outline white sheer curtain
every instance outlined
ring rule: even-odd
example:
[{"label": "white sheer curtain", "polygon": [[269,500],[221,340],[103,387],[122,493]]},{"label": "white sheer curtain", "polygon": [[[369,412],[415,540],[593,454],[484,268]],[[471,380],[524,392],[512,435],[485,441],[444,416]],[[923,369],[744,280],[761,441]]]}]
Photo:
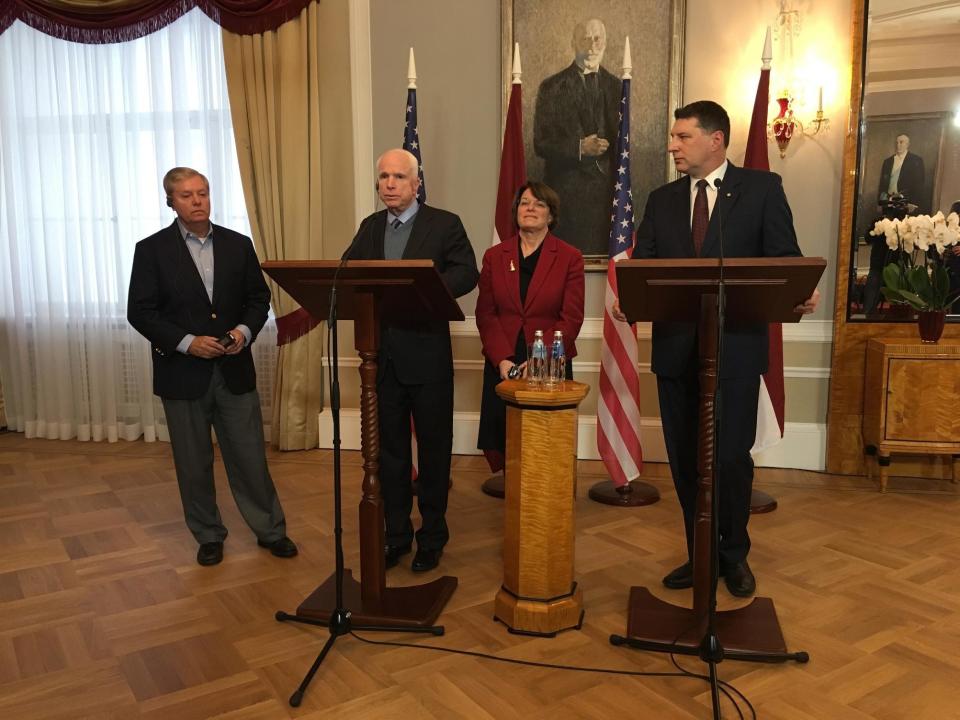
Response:
[{"label": "white sheer curtain", "polygon": [[[168,168],[182,164],[196,168],[210,177],[214,221],[245,233],[249,232],[231,124],[219,27],[197,9],[163,30],[137,41],[108,45],[82,45],[51,38],[18,22],[0,37],[0,373],[9,427],[30,436],[54,439],[166,439],[161,406],[152,393],[150,345],[125,322],[127,289],[135,243],[175,219],[165,204],[160,180]],[[259,373],[268,387],[273,377],[274,338],[269,330],[254,347],[259,361],[271,367]],[[260,388],[268,406],[271,387]]]}]

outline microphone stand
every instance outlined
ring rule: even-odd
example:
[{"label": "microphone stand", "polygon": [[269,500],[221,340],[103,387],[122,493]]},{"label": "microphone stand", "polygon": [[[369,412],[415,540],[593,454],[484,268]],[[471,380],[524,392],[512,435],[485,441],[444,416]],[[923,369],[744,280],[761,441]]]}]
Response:
[{"label": "microphone stand", "polygon": [[[411,627],[407,626],[356,625],[351,621],[351,611],[344,607],[343,590],[344,567],[341,517],[342,513],[340,407],[340,391],[338,366],[337,301],[337,279],[356,243],[358,235],[344,254],[334,274],[329,297],[328,329],[331,336],[329,350],[331,371],[330,392],[330,405],[333,433],[334,542],[335,552],[335,605],[326,624],[330,635],[295,692],[289,697],[289,705],[299,708],[306,690],[337,638],[357,630],[368,631],[427,633],[437,636],[444,634],[444,626]],[[318,621],[277,610],[275,618],[278,622],[291,621],[314,625],[325,625]]]},{"label": "microphone stand", "polygon": [[714,720],[720,720],[720,701],[716,665],[724,659],[724,650],[717,633],[716,623],[717,603],[717,588],[719,581],[719,545],[720,479],[719,450],[722,433],[722,366],[725,317],[724,246],[723,223],[720,197],[721,179],[717,177],[714,182],[717,193],[715,207],[718,216],[719,254],[719,265],[716,312],[717,318],[717,330],[716,385],[712,412],[714,433],[712,455],[711,510],[710,537],[710,589],[707,610],[707,628],[699,647],[699,657],[708,664],[712,706]]}]

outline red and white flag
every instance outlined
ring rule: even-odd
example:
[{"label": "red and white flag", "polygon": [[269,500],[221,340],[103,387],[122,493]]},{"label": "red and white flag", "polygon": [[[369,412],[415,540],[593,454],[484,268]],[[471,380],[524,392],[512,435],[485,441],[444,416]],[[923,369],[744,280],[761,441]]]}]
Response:
[{"label": "red and white flag", "polygon": [[[511,91],[507,111],[500,165],[493,238],[493,246],[514,235],[514,220],[512,212],[513,199],[517,191],[526,181],[525,159],[523,146],[522,113],[521,70],[519,52],[519,43],[514,48]],[[496,473],[503,469],[505,462],[504,454],[497,450],[483,450],[491,472]]]},{"label": "red and white flag", "polygon": [[597,448],[615,487],[620,487],[639,477],[642,470],[642,452],[639,435],[640,431],[638,352],[635,326],[616,321],[612,315],[612,306],[617,297],[615,262],[632,256],[634,238],[634,217],[630,170],[630,83],[629,38],[625,44],[625,56],[620,107],[620,123],[616,148],[616,176],[612,206],[608,269],[605,295],[597,419]]},{"label": "red and white flag", "polygon": [[514,234],[514,219],[512,213],[512,204],[516,192],[526,181],[525,159],[523,146],[521,73],[519,53],[519,44],[515,44],[512,73],[513,77],[506,118],[500,163],[493,244],[506,240]]},{"label": "red and white flag", "polygon": [[[784,431],[785,403],[782,328],[781,323],[769,324],[769,360],[768,371],[762,376],[758,405],[757,429],[752,452],[759,452],[776,444],[782,439]],[[770,46],[770,31],[768,27],[763,55],[759,81],[749,130],[744,162],[746,168],[769,170],[767,131],[771,51]]]}]

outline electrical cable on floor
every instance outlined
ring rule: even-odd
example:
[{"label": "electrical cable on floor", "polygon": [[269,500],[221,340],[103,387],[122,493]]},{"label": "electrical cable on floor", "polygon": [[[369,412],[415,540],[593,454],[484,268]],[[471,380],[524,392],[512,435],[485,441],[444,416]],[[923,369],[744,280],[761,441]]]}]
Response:
[{"label": "electrical cable on floor", "polygon": [[[512,664],[539,668],[641,677],[686,677],[698,679],[709,683],[709,677],[686,670],[677,663],[672,653],[670,657],[678,671],[662,672],[628,670],[609,668],[599,668],[551,663],[503,657],[486,653],[426,644],[421,644],[395,641],[375,640],[362,637],[351,630],[350,634],[358,640],[367,644],[418,649],[425,649]],[[744,720],[744,716],[731,691],[744,701],[750,709],[754,720],[756,720],[755,710],[747,698],[731,684],[725,681],[718,680],[719,688],[736,710],[740,719]]]}]

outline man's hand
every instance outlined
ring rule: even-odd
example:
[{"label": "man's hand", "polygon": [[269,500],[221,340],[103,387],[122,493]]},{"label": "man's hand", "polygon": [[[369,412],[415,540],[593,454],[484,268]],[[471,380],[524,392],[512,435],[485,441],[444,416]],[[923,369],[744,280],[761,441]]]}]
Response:
[{"label": "man's hand", "polygon": [[225,349],[224,354],[229,355],[236,355],[244,348],[246,341],[244,334],[239,329],[234,329],[228,332],[234,338],[234,342],[229,347]]},{"label": "man's hand", "polygon": [[498,367],[501,380],[505,380],[510,379],[508,375],[509,371],[515,364],[509,359],[505,359],[500,362]]},{"label": "man's hand", "polygon": [[[216,338],[209,336],[196,336],[191,343],[188,349],[188,354],[205,359],[211,359],[222,356],[226,351],[219,343]],[[235,342],[234,347],[237,347]]]},{"label": "man's hand", "polygon": [[794,308],[794,313],[805,314],[811,314],[816,310],[820,297],[819,289],[815,288],[813,294],[801,304]]},{"label": "man's hand", "polygon": [[598,134],[592,134],[580,140],[580,151],[581,157],[594,157],[599,156],[606,152],[609,147],[609,143],[606,139],[598,137]]},{"label": "man's hand", "polygon": [[622,322],[626,322],[627,318],[620,308],[618,299],[615,299],[611,309],[611,313],[614,319]]}]

